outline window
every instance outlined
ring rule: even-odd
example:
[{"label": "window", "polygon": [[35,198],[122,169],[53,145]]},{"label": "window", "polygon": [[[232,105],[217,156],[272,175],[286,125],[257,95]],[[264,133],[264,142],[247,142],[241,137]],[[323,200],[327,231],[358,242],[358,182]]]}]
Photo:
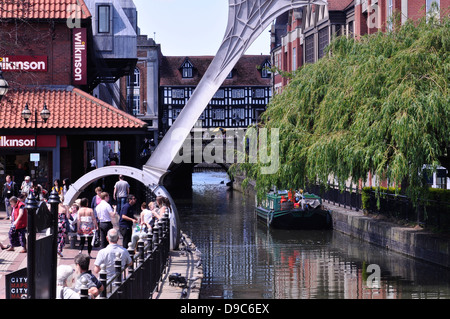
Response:
[{"label": "window", "polygon": [[183,99],[185,98],[185,94],[184,89],[172,89],[172,97],[175,99]]},{"label": "window", "polygon": [[135,68],[134,72],[133,74],[128,76],[127,79],[127,86],[130,87],[139,87],[140,85],[140,72],[138,68]]},{"label": "window", "polygon": [[314,63],[314,36],[312,35],[310,36],[308,36],[305,40],[305,62],[308,63]]},{"label": "window", "polygon": [[223,109],[213,109],[212,112],[212,119],[215,120],[224,120],[225,118],[225,110]]},{"label": "window", "polygon": [[140,72],[138,68],[135,68],[134,73],[128,76],[127,77],[127,101],[128,113],[134,115],[140,114]]},{"label": "window", "polygon": [[238,122],[245,119],[245,109],[233,109],[232,119],[234,122]]},{"label": "window", "polygon": [[262,89],[255,89],[253,92],[253,98],[265,98],[265,89],[261,88]]},{"label": "window", "polygon": [[192,63],[188,60],[186,59],[181,68],[182,68],[182,77],[185,78],[192,78],[193,76],[193,67]]},{"label": "window", "polygon": [[[278,51],[276,54],[275,52],[274,59],[274,63],[276,68],[281,69],[281,55]],[[278,74],[278,72],[279,71],[275,70],[275,74]]]},{"label": "window", "polygon": [[388,0],[387,3],[387,27],[388,31],[392,31],[393,29],[393,0]]},{"label": "window", "polygon": [[297,52],[295,47],[294,46],[292,53],[292,71],[295,71],[297,68]]},{"label": "window", "polygon": [[172,117],[174,120],[177,119],[177,118],[181,112],[183,110],[181,109],[173,109],[172,113]]},{"label": "window", "polygon": [[430,18],[439,19],[440,5],[440,0],[426,0],[426,4],[427,20],[427,22]]},{"label": "window", "polygon": [[350,21],[348,24],[348,37],[353,38],[354,36],[354,21]]},{"label": "window", "polygon": [[235,99],[240,99],[245,97],[245,94],[244,89],[233,89],[232,92],[232,98]]},{"label": "window", "polygon": [[271,76],[271,63],[267,60],[263,63],[262,68],[262,73],[261,71],[262,78],[270,78]]},{"label": "window", "polygon": [[225,97],[225,93],[223,89],[219,89],[214,95],[213,98],[220,99],[226,98]]},{"label": "window", "polygon": [[328,44],[329,44],[329,40],[328,27],[321,29],[318,33],[318,38],[319,36],[318,42],[319,40],[318,47],[318,51],[319,59],[322,58],[325,52],[325,49]]},{"label": "window", "polygon": [[132,95],[128,96],[128,107],[129,113],[130,113],[135,116],[139,114],[140,114],[140,96],[138,95]]},{"label": "window", "polygon": [[110,6],[108,5],[99,5],[98,8],[98,33],[110,33]]}]

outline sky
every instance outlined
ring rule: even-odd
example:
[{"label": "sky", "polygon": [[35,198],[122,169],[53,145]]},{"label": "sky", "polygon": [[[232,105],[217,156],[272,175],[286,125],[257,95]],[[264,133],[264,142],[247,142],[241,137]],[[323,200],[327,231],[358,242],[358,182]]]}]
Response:
[{"label": "sky", "polygon": [[[215,55],[217,52],[224,36],[228,18],[228,0],[133,0],[138,12],[138,25],[142,34],[155,39],[156,43],[161,45],[162,54],[166,56],[188,56]],[[244,54],[266,55],[270,54],[270,39],[269,26]]]}]

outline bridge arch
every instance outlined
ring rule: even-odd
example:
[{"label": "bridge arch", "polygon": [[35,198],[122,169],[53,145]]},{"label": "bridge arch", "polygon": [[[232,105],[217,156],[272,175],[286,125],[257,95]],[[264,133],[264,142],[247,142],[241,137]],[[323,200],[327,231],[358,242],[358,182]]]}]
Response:
[{"label": "bridge arch", "polygon": [[102,178],[113,175],[122,175],[137,180],[143,184],[157,196],[162,196],[166,197],[170,200],[172,211],[169,216],[170,220],[171,236],[171,249],[178,247],[180,236],[179,226],[180,224],[178,213],[175,203],[169,193],[164,186],[159,185],[159,181],[155,181],[155,177],[149,171],[126,166],[109,166],[105,167],[99,168],[88,173],[83,176],[70,186],[70,187],[64,198],[64,204],[70,206],[89,185]]}]

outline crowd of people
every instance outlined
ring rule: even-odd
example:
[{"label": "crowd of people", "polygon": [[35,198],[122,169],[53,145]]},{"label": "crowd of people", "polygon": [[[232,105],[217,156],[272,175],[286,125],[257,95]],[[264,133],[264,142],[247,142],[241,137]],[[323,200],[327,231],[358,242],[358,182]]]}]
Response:
[{"label": "crowd of people", "polygon": [[[130,186],[121,174],[114,187],[113,199],[118,205],[110,204],[110,195],[100,187],[95,187],[95,194],[92,199],[84,198],[79,198],[69,207],[63,204],[65,195],[70,187],[70,180],[64,179],[62,183],[58,179],[54,181],[53,188],[49,192],[27,175],[19,188],[10,175],[8,175],[3,186],[2,198],[5,204],[7,219],[11,220],[8,245],[0,244],[2,250],[14,251],[16,247],[22,247],[20,253],[26,253],[27,213],[25,202],[29,193],[33,192],[40,205],[46,204],[49,210],[51,205],[47,204],[48,195],[54,190],[59,194],[61,202],[58,206],[58,243],[57,254],[62,257],[69,233],[76,234],[79,239],[79,254],[75,257],[74,264],[78,277],[75,281],[73,266],[60,265],[57,270],[58,283],[57,298],[65,299],[80,298],[79,290],[81,286],[81,278],[85,278],[89,289],[89,295],[95,297],[104,289],[96,277],[100,271],[100,265],[105,264],[109,279],[114,273],[114,263],[116,252],[120,252],[122,256],[122,267],[128,266],[131,261],[128,251],[129,245],[135,250],[140,234],[151,231],[156,221],[162,218],[165,214],[170,212],[170,201],[165,197],[157,197],[155,202],[143,203],[138,207],[136,196],[130,193]],[[89,269],[91,254],[94,246],[99,247],[92,274]],[[87,254],[82,253],[87,245]],[[122,237],[122,245],[117,244]]]}]

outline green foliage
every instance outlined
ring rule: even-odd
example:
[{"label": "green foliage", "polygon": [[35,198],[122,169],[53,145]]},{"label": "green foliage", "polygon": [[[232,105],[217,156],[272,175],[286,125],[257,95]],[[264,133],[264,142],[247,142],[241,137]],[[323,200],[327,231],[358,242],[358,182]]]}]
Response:
[{"label": "green foliage", "polygon": [[329,46],[329,55],[314,64],[307,64],[294,73],[289,84],[281,94],[274,96],[262,118],[265,128],[280,128],[280,168],[276,174],[260,175],[260,164],[244,164],[239,167],[248,177],[256,180],[259,196],[271,187],[302,188],[308,182],[326,183],[331,175],[341,184],[350,178],[354,182],[365,180],[369,171],[381,178],[388,179],[391,183],[408,185],[406,194],[415,202],[426,188],[422,172],[423,165],[427,164],[434,168],[441,164],[439,159],[450,155],[445,153],[450,144],[450,100],[448,95],[450,67],[450,25],[448,19],[440,23],[408,22],[396,31],[365,36],[358,41],[339,36]]}]

